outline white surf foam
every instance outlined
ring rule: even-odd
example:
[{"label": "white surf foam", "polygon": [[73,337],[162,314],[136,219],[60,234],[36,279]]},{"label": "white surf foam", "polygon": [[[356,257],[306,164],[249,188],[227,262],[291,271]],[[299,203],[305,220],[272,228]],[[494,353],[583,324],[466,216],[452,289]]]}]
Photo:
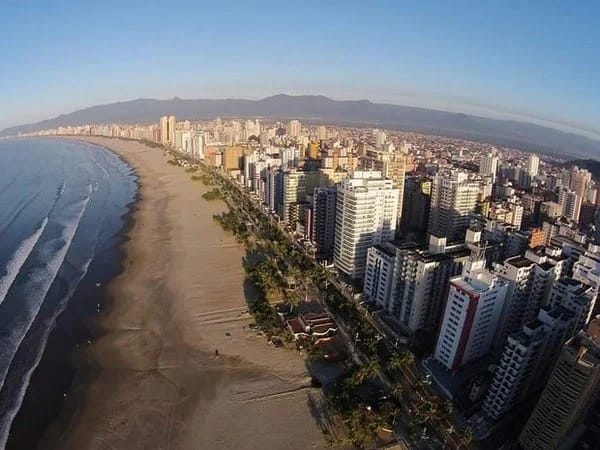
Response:
[{"label": "white surf foam", "polygon": [[9,290],[24,264],[36,245],[45,229],[49,219],[46,217],[35,232],[21,243],[8,262],[5,269],[6,273],[0,280],[0,305],[3,302]]},{"label": "white surf foam", "polygon": [[73,214],[71,220],[66,224],[61,237],[50,241],[49,245],[58,242],[64,243],[50,258],[44,266],[34,273],[24,286],[24,310],[27,314],[12,329],[8,330],[8,334],[0,339],[0,390],[3,387],[8,370],[18,349],[38,314],[42,304],[63,263],[90,199],[89,194],[85,199],[70,207],[66,208]]},{"label": "white surf foam", "polygon": [[42,338],[39,346],[36,352],[34,363],[23,376],[22,381],[16,394],[14,401],[9,410],[7,410],[0,421],[0,449],[4,449],[6,444],[13,421],[20,409],[31,380],[32,376],[39,364],[44,353],[48,339],[56,324],[56,320],[66,307],[77,287],[88,271],[90,265],[95,256],[95,249],[92,255],[83,266],[81,274],[77,279],[73,281],[67,293],[51,316],[47,319],[50,325],[44,328]]}]

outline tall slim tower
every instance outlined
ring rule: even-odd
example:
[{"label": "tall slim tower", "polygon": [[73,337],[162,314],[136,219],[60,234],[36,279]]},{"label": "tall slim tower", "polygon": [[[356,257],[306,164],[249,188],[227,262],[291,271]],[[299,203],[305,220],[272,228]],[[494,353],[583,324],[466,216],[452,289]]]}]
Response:
[{"label": "tall slim tower", "polygon": [[390,241],[394,238],[398,211],[398,202],[399,190],[394,188],[392,180],[383,178],[381,172],[373,171],[356,171],[351,178],[344,180],[338,187],[336,205],[336,224],[334,250],[334,263],[338,269],[352,279],[362,279],[365,269],[368,248],[374,245]]},{"label": "tall slim tower", "polygon": [[587,190],[591,183],[591,173],[584,169],[580,169],[576,167],[570,173],[569,188],[575,192],[580,198],[586,198]]},{"label": "tall slim tower", "polygon": [[497,420],[531,395],[538,391],[553,364],[555,356],[560,350],[565,341],[571,337],[575,319],[572,313],[563,308],[546,306],[540,310],[537,319],[523,326],[521,330],[512,334],[508,338],[501,357],[498,361],[493,380],[487,394],[482,408],[487,417],[493,420]]},{"label": "tall slim tower", "polygon": [[571,220],[578,221],[581,207],[581,197],[574,191],[566,188],[562,188],[559,193],[559,203],[561,207],[561,215]]},{"label": "tall slim tower", "polygon": [[176,121],[176,117],[172,115],[168,117],[168,130],[169,142],[171,146],[175,146],[175,139]]},{"label": "tall slim tower", "polygon": [[482,156],[479,167],[479,172],[481,175],[490,176],[492,177],[492,181],[495,182],[496,180],[496,175],[498,167],[498,160],[499,162],[498,156],[492,153]]},{"label": "tall slim tower", "polygon": [[317,248],[317,257],[320,259],[330,260],[333,256],[333,252],[335,236],[335,229],[336,207],[337,189],[334,187],[319,187],[314,189],[313,202],[313,240]]},{"label": "tall slim tower", "polygon": [[471,214],[475,212],[480,197],[481,185],[479,181],[469,179],[467,172],[456,170],[438,172],[432,181],[430,215],[428,229],[428,234],[440,237],[446,237],[449,242],[462,240],[470,223]]},{"label": "tall slim tower", "polygon": [[535,154],[530,154],[528,159],[527,168],[527,172],[532,178],[539,174],[539,157]]},{"label": "tall slim tower", "polygon": [[538,450],[557,448],[571,430],[580,420],[599,397],[600,393],[600,315],[590,322],[586,332],[582,330],[565,344],[539,401],[519,437],[519,442],[522,448]]},{"label": "tall slim tower", "polygon": [[387,137],[385,132],[381,130],[377,129],[375,131],[374,129],[375,143],[377,148],[382,148],[383,146],[386,142]]},{"label": "tall slim tower", "polygon": [[161,143],[164,145],[168,145],[170,136],[169,131],[169,121],[167,116],[162,116],[160,119],[160,131]]}]

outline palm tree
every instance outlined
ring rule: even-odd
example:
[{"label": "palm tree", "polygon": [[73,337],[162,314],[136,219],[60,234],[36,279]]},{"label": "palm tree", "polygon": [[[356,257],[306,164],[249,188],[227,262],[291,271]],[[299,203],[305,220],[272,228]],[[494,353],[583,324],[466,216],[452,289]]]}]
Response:
[{"label": "palm tree", "polygon": [[441,413],[439,409],[436,404],[428,400],[425,400],[417,405],[415,413],[417,420],[421,423],[427,423],[436,422],[441,419]]},{"label": "palm tree", "polygon": [[414,362],[414,357],[411,352],[406,351],[401,353],[393,355],[388,361],[387,366],[388,370],[393,371],[401,370],[413,364]]},{"label": "palm tree", "polygon": [[401,397],[404,391],[404,386],[401,382],[397,382],[393,384],[391,392],[392,395],[398,398]]},{"label": "palm tree", "polygon": [[375,360],[371,360],[366,364],[362,365],[353,375],[352,377],[355,382],[355,385],[359,385],[368,379],[372,379],[377,376],[380,368],[379,363]]},{"label": "palm tree", "polygon": [[293,312],[293,308],[297,306],[298,306],[299,302],[300,302],[300,298],[296,290],[292,290],[290,291],[286,291],[284,295],[284,303],[290,307],[289,313],[291,314]]}]

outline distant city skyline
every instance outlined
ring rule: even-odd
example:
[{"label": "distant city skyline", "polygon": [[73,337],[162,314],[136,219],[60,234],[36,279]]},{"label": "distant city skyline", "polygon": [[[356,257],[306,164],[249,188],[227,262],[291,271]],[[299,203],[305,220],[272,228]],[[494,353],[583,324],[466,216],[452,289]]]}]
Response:
[{"label": "distant city skyline", "polygon": [[260,98],[279,93],[296,94],[321,94],[337,99],[361,99],[531,122],[600,139],[600,95],[596,85],[600,64],[596,56],[600,33],[593,22],[600,8],[592,4],[562,5],[510,2],[494,5],[477,5],[462,3],[422,5],[381,1],[366,5],[356,2],[322,4],[310,2],[282,6],[275,2],[233,3],[226,9],[214,4],[184,3],[170,7],[159,4],[108,1],[95,6],[67,0],[53,5],[38,1],[0,5],[0,39],[13,44],[2,47],[3,73],[0,82],[0,128],[41,120],[90,106],[139,98]]}]

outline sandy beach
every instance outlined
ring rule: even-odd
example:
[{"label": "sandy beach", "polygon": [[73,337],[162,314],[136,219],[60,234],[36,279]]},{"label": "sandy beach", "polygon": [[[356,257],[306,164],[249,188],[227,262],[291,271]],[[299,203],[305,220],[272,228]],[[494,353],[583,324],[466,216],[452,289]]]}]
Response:
[{"label": "sandy beach", "polygon": [[[245,250],[213,221],[212,215],[223,210],[224,203],[204,201],[201,196],[207,189],[200,183],[192,181],[182,168],[169,165],[163,151],[137,142],[90,137],[88,141],[108,147],[124,158],[136,170],[140,184],[139,199],[132,214],[132,221],[123,250],[123,271],[107,288],[107,306],[97,319],[98,337],[75,355],[77,374],[73,389],[66,398],[63,412],[45,435],[40,446],[49,449],[294,449],[323,448],[325,443],[313,411],[322,399],[320,391],[309,387],[310,381],[302,355],[267,344],[266,339],[247,329],[252,320],[246,311],[242,258]],[[215,359],[215,349],[219,350],[220,357]]]}]

